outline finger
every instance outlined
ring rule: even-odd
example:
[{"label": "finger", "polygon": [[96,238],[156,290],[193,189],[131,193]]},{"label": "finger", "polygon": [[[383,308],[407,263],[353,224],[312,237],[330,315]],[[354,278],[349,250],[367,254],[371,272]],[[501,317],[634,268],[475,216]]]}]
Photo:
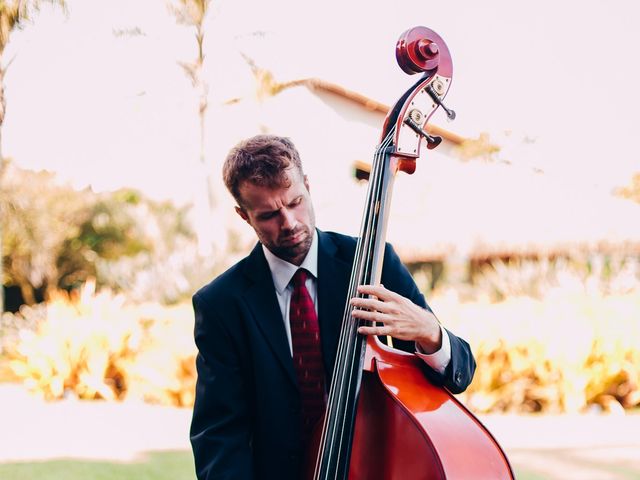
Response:
[{"label": "finger", "polygon": [[387,289],[382,285],[359,285],[358,288],[358,292],[363,294],[374,295],[379,299],[383,301],[387,301],[396,300],[402,298],[401,296]]},{"label": "finger", "polygon": [[375,322],[389,323],[393,323],[393,319],[383,313],[375,311],[364,310],[354,309],[352,312],[352,316],[358,319]]},{"label": "finger", "polygon": [[355,307],[378,311],[386,313],[389,313],[391,310],[390,304],[386,303],[374,298],[366,298],[356,297],[351,299],[350,303]]},{"label": "finger", "polygon": [[387,335],[391,335],[392,329],[386,326],[371,326],[367,327],[363,326],[358,328],[358,333],[365,335],[374,335],[378,336],[379,335],[383,336]]}]

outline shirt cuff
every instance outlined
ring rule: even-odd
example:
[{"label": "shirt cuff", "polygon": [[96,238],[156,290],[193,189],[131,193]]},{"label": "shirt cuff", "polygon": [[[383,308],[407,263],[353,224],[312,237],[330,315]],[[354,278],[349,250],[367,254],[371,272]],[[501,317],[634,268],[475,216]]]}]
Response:
[{"label": "shirt cuff", "polygon": [[451,358],[451,346],[449,337],[447,331],[440,325],[442,340],[441,348],[432,354],[426,354],[416,341],[416,355],[423,359],[427,364],[437,372],[441,374],[444,374],[446,368],[450,362]]}]

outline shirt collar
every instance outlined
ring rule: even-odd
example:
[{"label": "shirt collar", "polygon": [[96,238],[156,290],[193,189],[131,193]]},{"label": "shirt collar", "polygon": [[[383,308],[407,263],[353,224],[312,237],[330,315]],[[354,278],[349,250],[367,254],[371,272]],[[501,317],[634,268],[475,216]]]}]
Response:
[{"label": "shirt collar", "polygon": [[269,266],[271,272],[275,287],[278,293],[282,294],[289,284],[296,271],[300,268],[306,269],[315,278],[317,278],[318,244],[318,237],[317,230],[314,230],[314,233],[311,246],[307,255],[299,267],[277,257],[262,244],[262,248]]}]

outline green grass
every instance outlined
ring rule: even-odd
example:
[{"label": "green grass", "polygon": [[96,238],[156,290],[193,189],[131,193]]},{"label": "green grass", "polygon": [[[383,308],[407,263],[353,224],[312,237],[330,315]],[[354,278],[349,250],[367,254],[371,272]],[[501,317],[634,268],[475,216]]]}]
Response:
[{"label": "green grass", "polygon": [[[0,464],[0,479],[5,480],[195,480],[193,460],[191,452],[155,452],[149,454],[139,462],[123,463],[100,461],[59,460],[54,461],[15,463]],[[531,472],[519,470],[516,472],[518,480],[543,480],[543,478]]]},{"label": "green grass", "polygon": [[103,461],[92,461],[62,460],[38,462],[0,464],[0,479],[5,480],[194,480],[195,476],[192,456],[191,452],[155,452],[149,454],[138,462],[126,463],[119,463]]}]

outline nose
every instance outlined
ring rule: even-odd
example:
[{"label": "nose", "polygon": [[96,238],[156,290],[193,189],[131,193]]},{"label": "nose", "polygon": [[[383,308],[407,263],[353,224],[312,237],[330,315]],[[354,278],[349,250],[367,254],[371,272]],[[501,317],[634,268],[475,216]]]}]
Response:
[{"label": "nose", "polygon": [[295,226],[296,226],[297,222],[293,213],[286,208],[282,210],[282,219],[281,230],[294,230]]}]

